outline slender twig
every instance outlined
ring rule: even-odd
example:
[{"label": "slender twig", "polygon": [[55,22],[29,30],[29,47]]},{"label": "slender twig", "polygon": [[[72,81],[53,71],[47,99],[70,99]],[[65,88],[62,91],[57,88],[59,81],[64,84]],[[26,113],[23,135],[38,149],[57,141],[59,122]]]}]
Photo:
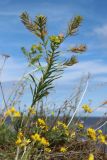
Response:
[{"label": "slender twig", "polygon": [[17,88],[19,91],[19,87],[22,81],[24,81],[25,78],[28,78],[29,75],[37,71],[39,69],[35,69],[25,74],[21,77],[16,85],[12,91],[7,101],[7,103],[8,103],[13,94],[13,93],[17,91]]},{"label": "slender twig", "polygon": [[15,160],[18,160],[20,149],[19,151],[19,147],[17,147],[17,151],[16,155]]},{"label": "slender twig", "polygon": [[87,90],[89,82],[89,78],[88,77],[84,91],[79,102],[77,107],[72,116],[67,126],[69,126],[71,123],[73,119],[79,108],[81,104]]},{"label": "slender twig", "polygon": [[104,123],[94,130],[97,131],[98,130],[107,124],[107,121],[104,122]]},{"label": "slender twig", "polygon": [[[9,56],[7,55],[1,55],[4,56],[4,60],[2,65],[0,69],[0,77],[2,75],[3,69],[5,65],[6,61]],[[0,80],[0,87],[3,99],[5,105],[5,109],[7,109],[7,106],[4,94],[3,88]]]},{"label": "slender twig", "polygon": [[5,105],[5,109],[9,108],[7,106],[7,104],[5,98],[4,92],[3,89],[1,82],[0,83],[0,87],[3,99]]},{"label": "slender twig", "polygon": [[23,160],[24,157],[26,153],[26,145],[24,148],[24,151],[22,155],[21,160]]},{"label": "slender twig", "polygon": [[0,69],[0,76],[2,74],[3,68],[4,68],[7,57],[4,56],[4,60],[2,65]]}]

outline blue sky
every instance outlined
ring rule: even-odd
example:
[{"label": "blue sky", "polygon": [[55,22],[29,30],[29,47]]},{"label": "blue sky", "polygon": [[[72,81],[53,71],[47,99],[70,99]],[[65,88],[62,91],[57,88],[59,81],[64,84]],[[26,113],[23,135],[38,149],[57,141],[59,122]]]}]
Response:
[{"label": "blue sky", "polygon": [[[67,44],[68,47],[74,44],[78,44],[83,43],[87,45],[87,52],[83,56],[79,57],[80,63],[71,68],[68,69],[60,80],[56,81],[56,88],[51,97],[50,98],[51,100],[55,99],[56,103],[60,102],[60,103],[72,93],[72,88],[81,78],[81,76],[86,75],[88,72],[91,73],[91,78],[89,88],[85,97],[84,102],[88,103],[88,99],[93,99],[93,105],[97,105],[107,99],[107,17],[107,1],[105,0],[101,1],[101,0],[67,0],[68,1],[62,0],[37,0],[5,0],[0,2],[0,55],[5,53],[11,56],[8,60],[5,67],[4,72],[1,78],[3,82],[18,80],[25,71],[26,67],[26,60],[22,53],[20,48],[23,46],[30,49],[30,46],[36,42],[36,38],[27,30],[25,28],[21,22],[19,16],[23,11],[27,11],[32,18],[36,15],[43,14],[47,16],[48,22],[47,26],[49,30],[49,34],[58,34],[65,31],[67,27],[67,24],[73,16],[80,15],[84,17],[84,21],[80,28],[78,35],[70,39],[62,46],[64,49]],[[106,109],[105,108],[101,110],[103,113]],[[100,114],[99,110],[96,116]],[[3,62],[0,60],[0,64]]]}]

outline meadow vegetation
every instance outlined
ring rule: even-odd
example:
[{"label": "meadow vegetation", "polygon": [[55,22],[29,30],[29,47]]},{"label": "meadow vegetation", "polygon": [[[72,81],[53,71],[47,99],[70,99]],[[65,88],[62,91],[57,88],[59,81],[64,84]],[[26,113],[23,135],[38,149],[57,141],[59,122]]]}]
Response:
[{"label": "meadow vegetation", "polygon": [[[18,95],[22,96],[25,87],[29,85],[32,95],[32,102],[30,106],[26,106],[26,110],[24,112],[22,109],[18,110],[16,106],[18,101],[15,98],[11,99],[10,96],[8,104],[3,95],[4,107],[1,111],[0,122],[0,160],[107,160],[106,151],[102,149],[107,145],[107,135],[104,134],[100,127],[96,128],[92,127],[87,128],[83,122],[82,122],[80,117],[76,117],[76,114],[79,108],[78,104],[78,97],[75,98],[77,102],[74,106],[65,104],[55,111],[47,112],[44,103],[44,99],[48,98],[48,96],[54,87],[54,81],[62,76],[67,67],[71,67],[77,63],[78,63],[78,56],[84,56],[83,54],[86,50],[86,45],[80,44],[62,51],[62,44],[70,38],[77,34],[79,27],[81,24],[83,19],[81,16],[77,16],[70,20],[66,31],[57,35],[49,35],[47,28],[47,19],[44,15],[36,16],[32,21],[28,14],[25,12],[21,14],[21,20],[24,25],[37,39],[38,43],[32,45],[30,49],[28,50],[22,46],[22,53],[26,56],[30,70],[28,74],[23,75],[23,77],[18,83],[18,87],[24,83],[25,84],[20,94]],[[85,104],[81,107],[85,114],[89,116],[93,111],[89,104]],[[20,90],[16,86],[17,91],[13,93],[16,97],[16,94]],[[68,53],[68,59],[63,58]],[[2,85],[0,82],[2,93],[3,94]],[[68,112],[64,112],[68,110]]]}]

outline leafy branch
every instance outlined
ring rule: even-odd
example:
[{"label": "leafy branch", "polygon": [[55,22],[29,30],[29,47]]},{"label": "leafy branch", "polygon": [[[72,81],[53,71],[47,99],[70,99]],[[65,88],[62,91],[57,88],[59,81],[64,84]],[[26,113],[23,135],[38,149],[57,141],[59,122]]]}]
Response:
[{"label": "leafy branch", "polygon": [[[41,100],[41,99],[49,94],[50,90],[54,88],[53,83],[53,81],[61,77],[62,74],[65,68],[65,67],[74,65],[74,64],[78,63],[77,56],[78,55],[72,55],[70,59],[66,60],[62,61],[64,60],[60,57],[61,50],[60,52],[60,45],[65,41],[68,36],[72,36],[73,35],[77,32],[80,25],[82,21],[82,17],[80,16],[73,17],[75,18],[71,20],[68,26],[67,33],[66,31],[65,35],[61,33],[58,35],[56,35],[48,36],[46,24],[47,24],[47,18],[44,16],[42,15],[34,17],[36,18],[32,21],[31,19],[27,13],[28,12],[25,12],[21,14],[21,19],[26,28],[30,31],[37,37],[41,40],[40,41],[38,44],[33,44],[31,47],[30,51],[28,51],[23,47],[22,46],[22,50],[24,54],[27,58],[29,62],[30,65],[34,67],[41,68],[42,74],[39,80],[39,82],[37,82],[34,75],[30,75],[31,79],[34,84],[32,87],[32,83],[30,86],[33,97],[32,103],[31,106],[33,107],[36,103],[37,102]],[[86,46],[84,45],[81,45],[74,47],[69,50],[66,51],[70,52],[75,53],[77,54],[86,51]],[[43,62],[45,62],[45,67],[43,67]]]}]

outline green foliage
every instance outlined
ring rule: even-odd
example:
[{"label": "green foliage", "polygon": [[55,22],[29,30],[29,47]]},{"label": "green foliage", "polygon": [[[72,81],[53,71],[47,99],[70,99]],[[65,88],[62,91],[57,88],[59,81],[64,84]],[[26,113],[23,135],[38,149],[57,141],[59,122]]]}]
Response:
[{"label": "green foliage", "polygon": [[6,144],[6,145],[13,141],[16,137],[15,136],[14,132],[11,130],[9,129],[11,128],[7,128],[9,127],[5,124],[1,125],[3,126],[0,125],[0,145],[2,145]]}]

